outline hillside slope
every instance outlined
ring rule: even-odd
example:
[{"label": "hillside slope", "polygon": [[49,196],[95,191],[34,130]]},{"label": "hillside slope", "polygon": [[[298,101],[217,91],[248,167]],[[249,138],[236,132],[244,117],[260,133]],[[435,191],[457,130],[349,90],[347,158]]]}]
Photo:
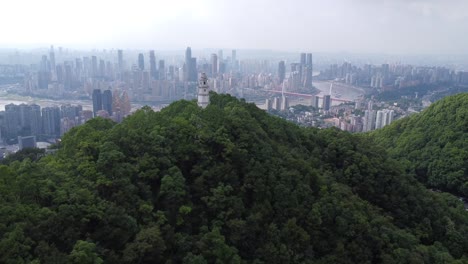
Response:
[{"label": "hillside slope", "polygon": [[57,154],[33,162],[29,160],[13,161],[7,166],[0,166],[0,263],[292,263],[467,263],[468,241],[468,217],[459,202],[451,196],[430,192],[404,171],[396,161],[389,158],[384,150],[366,139],[336,130],[305,129],[269,115],[255,106],[226,95],[211,94],[211,104],[203,111],[195,102],[179,101],[158,112],[143,108],[120,124],[97,118],[67,133]]},{"label": "hillside slope", "polygon": [[465,93],[447,97],[433,104],[423,112],[401,120],[371,135],[377,142],[386,148],[393,157],[402,161],[416,174],[419,180],[431,187],[449,191],[468,197],[468,94]]}]

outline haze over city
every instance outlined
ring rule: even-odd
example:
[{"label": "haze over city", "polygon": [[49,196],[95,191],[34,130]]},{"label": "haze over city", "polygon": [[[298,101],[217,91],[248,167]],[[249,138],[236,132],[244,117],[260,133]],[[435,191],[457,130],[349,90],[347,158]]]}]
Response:
[{"label": "haze over city", "polygon": [[4,0],[0,6],[0,263],[130,264],[173,263],[189,264],[376,263],[394,264],[425,263],[468,264],[468,0],[72,0]]},{"label": "haze over city", "polygon": [[167,1],[136,0],[132,1],[94,1],[90,0],[74,1],[43,0],[4,1],[0,17],[1,33],[0,48],[25,48],[47,47],[52,44],[80,49],[109,48],[170,50],[183,49],[189,45],[196,49],[208,48],[266,49],[287,51],[342,52],[406,54],[468,54],[468,29],[465,25],[468,21],[468,2],[461,0],[396,1],[344,0],[319,1],[315,0],[274,1],[258,0],[218,1],[212,0],[190,1],[185,0]]}]

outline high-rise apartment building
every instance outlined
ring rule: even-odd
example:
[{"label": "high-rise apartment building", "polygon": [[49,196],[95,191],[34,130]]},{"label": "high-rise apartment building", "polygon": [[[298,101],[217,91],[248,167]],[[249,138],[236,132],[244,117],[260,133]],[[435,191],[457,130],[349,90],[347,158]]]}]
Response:
[{"label": "high-rise apartment building", "polygon": [[311,106],[315,108],[316,109],[320,108],[319,107],[319,100],[320,98],[318,96],[314,95],[311,98]]},{"label": "high-rise apartment building", "polygon": [[312,53],[307,53],[306,58],[306,64],[307,66],[312,68],[313,63],[312,62]]},{"label": "high-rise apartment building", "polygon": [[217,55],[213,53],[211,56],[211,64],[212,76],[216,76],[218,73],[218,59]]},{"label": "high-rise apartment building", "polygon": [[323,102],[322,107],[324,111],[329,111],[331,106],[331,95],[324,95],[323,98]]},{"label": "high-rise apartment building", "polygon": [[49,84],[50,78],[50,65],[46,55],[43,55],[41,60],[39,69],[38,74],[38,88],[41,89],[47,89]]},{"label": "high-rise apartment building", "polygon": [[185,53],[185,65],[184,80],[187,81],[192,81],[191,79],[192,65],[192,57],[191,48],[189,47],[187,47]]},{"label": "high-rise apartment building", "polygon": [[30,134],[33,135],[37,135],[41,134],[43,130],[42,127],[43,122],[42,124],[41,108],[40,106],[36,104],[31,104],[33,105],[29,105],[29,126]]},{"label": "high-rise apartment building", "polygon": [[159,80],[165,80],[166,78],[165,61],[163,60],[159,60],[158,70],[159,74]]},{"label": "high-rise apartment building", "polygon": [[285,63],[284,61],[280,61],[278,65],[278,76],[280,85],[282,82],[283,84],[284,78],[285,80],[286,70]]},{"label": "high-rise apartment building", "polygon": [[143,71],[145,69],[144,64],[144,55],[141,53],[139,53],[138,58],[138,66],[139,70]]},{"label": "high-rise apartment building", "polygon": [[308,66],[305,66],[304,70],[303,79],[303,86],[306,88],[312,88],[312,68]]},{"label": "high-rise apartment building", "polygon": [[366,132],[371,131],[375,129],[376,117],[376,111],[371,109],[367,109],[369,110],[365,110],[364,118],[363,131]]},{"label": "high-rise apartment building", "polygon": [[304,66],[305,64],[306,66],[306,53],[301,53],[300,56],[300,64]]},{"label": "high-rise apartment building", "polygon": [[232,50],[232,52],[231,59],[233,64],[235,64],[237,60],[237,54],[236,50]]},{"label": "high-rise apartment building", "polygon": [[53,46],[52,45],[49,53],[50,61],[50,66],[52,73],[55,73],[56,66],[55,55]]},{"label": "high-rise apartment building", "polygon": [[4,137],[7,138],[11,138],[16,137],[20,130],[21,125],[20,122],[20,114],[19,105],[9,104],[5,106],[5,115],[4,119],[5,129],[5,133]]},{"label": "high-rise apartment building", "polygon": [[93,92],[92,96],[93,106],[93,110],[94,116],[97,116],[97,112],[103,109],[102,106],[102,94],[100,89],[94,89]]},{"label": "high-rise apartment building", "polygon": [[156,66],[156,59],[154,50],[151,50],[150,53],[150,74],[153,79],[158,79],[158,76]]},{"label": "high-rise apartment building", "polygon": [[111,117],[113,114],[113,108],[112,103],[113,105],[113,100],[112,91],[110,90],[105,90],[102,94],[102,109],[105,110]]},{"label": "high-rise apartment building", "polygon": [[119,72],[122,72],[124,69],[123,54],[123,50],[118,50],[118,68]]},{"label": "high-rise apartment building", "polygon": [[42,108],[42,113],[43,129],[44,135],[51,137],[58,137],[60,134],[60,109],[57,107],[44,107],[46,108]]},{"label": "high-rise apartment building", "polygon": [[73,86],[73,78],[72,67],[71,63],[67,62],[66,62],[64,66],[63,82],[65,91],[66,90],[72,90]]},{"label": "high-rise apartment building", "polygon": [[96,56],[92,56],[91,61],[92,61],[91,64],[91,69],[92,75],[90,76],[94,77],[97,77],[99,75],[98,72],[98,65],[97,58]]},{"label": "high-rise apartment building", "polygon": [[383,110],[381,110],[377,111],[376,119],[375,124],[375,129],[379,129],[384,127],[387,125],[391,124],[393,121],[394,116],[394,112],[393,110],[385,109]]}]

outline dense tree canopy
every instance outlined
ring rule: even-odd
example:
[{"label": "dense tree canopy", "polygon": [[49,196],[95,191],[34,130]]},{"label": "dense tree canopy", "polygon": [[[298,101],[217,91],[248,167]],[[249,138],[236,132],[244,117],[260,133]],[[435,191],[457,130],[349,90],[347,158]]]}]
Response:
[{"label": "dense tree canopy", "polygon": [[196,102],[179,101],[156,113],[146,106],[119,124],[98,117],[66,133],[57,153],[34,161],[28,158],[15,160],[0,166],[0,263],[280,263],[468,263],[468,217],[459,201],[452,196],[431,192],[415,180],[410,171],[388,156],[383,148],[369,141],[367,137],[353,135],[333,129],[323,130],[302,128],[270,115],[250,104],[227,95],[211,94],[211,104],[205,109],[198,108]]},{"label": "dense tree canopy", "polygon": [[399,121],[379,131],[375,132],[372,136],[376,141],[389,150],[390,154],[407,166],[409,170],[414,171],[418,179],[430,187],[453,192],[468,197],[468,94],[464,93],[453,96],[449,96],[433,104],[426,110],[421,113]]}]

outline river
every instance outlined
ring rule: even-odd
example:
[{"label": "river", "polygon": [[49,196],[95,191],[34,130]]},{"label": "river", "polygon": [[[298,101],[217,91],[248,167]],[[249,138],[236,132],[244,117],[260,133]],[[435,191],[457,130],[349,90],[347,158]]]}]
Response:
[{"label": "river", "polygon": [[[333,82],[332,95],[331,97],[334,98],[342,99],[346,100],[353,101],[365,93],[364,89],[359,87],[349,85],[341,83]],[[318,95],[318,96],[322,97],[324,95],[328,95],[330,91],[330,85],[333,81],[317,81],[312,84],[320,91]]]}]

